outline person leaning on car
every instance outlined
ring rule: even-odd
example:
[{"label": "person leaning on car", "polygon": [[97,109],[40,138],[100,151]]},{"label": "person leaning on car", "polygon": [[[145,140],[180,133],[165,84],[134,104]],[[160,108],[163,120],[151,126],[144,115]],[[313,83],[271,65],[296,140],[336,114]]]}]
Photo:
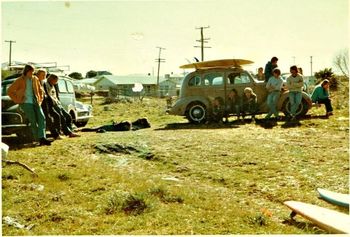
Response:
[{"label": "person leaning on car", "polygon": [[265,119],[270,119],[273,114],[274,114],[275,118],[278,119],[279,110],[278,112],[277,106],[278,100],[280,96],[280,92],[282,87],[283,81],[280,75],[281,75],[281,71],[277,68],[276,67],[273,71],[273,76],[269,78],[267,85],[266,83],[266,88],[268,91],[267,101],[267,105],[269,109],[269,111]]},{"label": "person leaning on car", "polygon": [[48,97],[48,101],[50,109],[50,113],[54,118],[54,122],[53,126],[57,129],[57,133],[55,139],[60,139],[60,138],[59,134],[61,127],[63,132],[66,136],[73,137],[79,137],[80,135],[73,133],[72,124],[72,119],[70,115],[63,107],[59,99],[58,92],[59,91],[55,88],[58,82],[58,76],[54,74],[50,74],[48,78],[46,83],[44,83],[44,87]]},{"label": "person leaning on car", "polygon": [[290,71],[291,75],[287,78],[287,87],[289,91],[289,99],[291,106],[290,112],[290,116],[292,120],[295,120],[297,110],[302,100],[302,91],[304,83],[303,77],[302,75],[298,73],[298,69],[295,65],[290,67]]},{"label": "person leaning on car", "polygon": [[40,145],[51,145],[51,141],[47,140],[46,135],[46,123],[45,116],[41,107],[41,105],[44,96],[44,92],[39,80],[36,76],[33,75],[34,67],[28,64],[24,68],[21,76],[15,80],[13,84],[9,87],[8,92],[9,97],[24,111],[26,118],[28,118],[34,139],[35,141],[39,141]]},{"label": "person leaning on car", "polygon": [[46,124],[51,134],[55,140],[60,138],[60,128],[57,128],[57,126],[55,126],[55,121],[58,121],[59,125],[60,123],[60,116],[58,113],[54,112],[50,108],[50,106],[48,96],[44,86],[44,80],[46,79],[46,75],[47,73],[45,69],[41,68],[39,70],[38,68],[36,75],[38,78],[41,84],[44,89],[44,97],[43,101],[41,105],[43,111],[46,119]]}]

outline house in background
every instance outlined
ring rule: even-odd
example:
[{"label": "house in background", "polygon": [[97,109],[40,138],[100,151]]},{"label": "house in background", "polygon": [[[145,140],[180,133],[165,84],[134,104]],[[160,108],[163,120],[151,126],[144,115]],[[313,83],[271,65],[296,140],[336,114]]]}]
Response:
[{"label": "house in background", "polygon": [[166,74],[164,80],[160,81],[160,89],[159,94],[161,97],[166,96],[178,96],[179,94],[180,88],[182,81],[183,77],[182,75]]},{"label": "house in background", "polygon": [[135,91],[135,86],[140,87],[142,84],[142,90],[140,93],[146,96],[174,96],[178,95],[181,81],[184,76],[178,76],[171,74],[166,74],[165,77],[159,77],[159,89],[157,86],[157,79],[155,76],[138,74],[133,75],[120,76],[112,75],[103,75],[92,78],[88,78],[80,80],[79,79],[79,83],[83,83],[95,87],[95,91],[109,91],[110,96],[131,96],[135,95],[133,87]]},{"label": "house in background", "polygon": [[[156,81],[157,81],[156,77],[147,75],[132,75],[122,76],[106,75],[103,75],[96,78],[98,79],[94,82],[93,86],[95,86],[96,90],[107,90],[112,91],[110,90],[116,91],[117,95],[130,96],[134,95],[133,88],[137,85],[142,84],[143,88],[142,93],[147,96],[157,96],[157,88]],[[160,80],[164,80],[162,77]]]}]

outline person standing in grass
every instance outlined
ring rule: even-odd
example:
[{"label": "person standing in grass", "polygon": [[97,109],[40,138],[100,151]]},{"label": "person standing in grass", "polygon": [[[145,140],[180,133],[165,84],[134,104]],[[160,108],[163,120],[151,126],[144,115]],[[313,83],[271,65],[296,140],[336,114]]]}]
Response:
[{"label": "person standing in grass", "polygon": [[277,68],[278,67],[277,62],[278,62],[278,58],[276,57],[272,57],[271,61],[268,62],[265,67],[264,74],[265,78],[265,82],[269,82],[268,81],[273,75],[273,69]]},{"label": "person standing in grass", "polygon": [[257,111],[257,96],[250,87],[246,87],[244,90],[244,93],[242,97],[242,114],[243,120],[246,113],[248,113],[252,115],[252,119],[254,122],[255,118],[255,115]]},{"label": "person standing in grass", "polygon": [[34,71],[34,67],[28,64],[24,68],[21,76],[15,80],[13,84],[9,87],[8,92],[9,97],[23,110],[27,119],[29,120],[34,140],[39,142],[40,145],[51,145],[51,141],[47,140],[46,135],[46,123],[45,116],[41,107],[42,102],[44,97],[44,92],[39,80],[36,76],[33,75]]},{"label": "person standing in grass", "polygon": [[291,67],[290,66],[290,71],[291,75],[287,78],[287,87],[289,91],[289,101],[291,106],[290,111],[290,116],[291,120],[295,120],[296,118],[296,113],[302,100],[302,91],[304,83],[304,80],[302,75],[298,73],[298,69],[295,65]]},{"label": "person standing in grass", "polygon": [[273,71],[273,76],[269,78],[268,82],[266,85],[266,87],[269,93],[268,92],[267,101],[267,105],[269,109],[269,111],[265,119],[270,119],[273,114],[277,120],[278,116],[279,112],[278,113],[277,106],[278,100],[280,96],[280,92],[282,87],[283,81],[280,75],[281,75],[281,71],[277,68],[276,67]]},{"label": "person standing in grass", "polygon": [[314,89],[312,93],[311,98],[314,103],[321,104],[325,104],[326,110],[326,115],[327,117],[331,115],[333,115],[333,109],[331,104],[331,100],[329,94],[329,88],[330,84],[329,80],[326,79],[322,81],[320,85],[317,85]]}]

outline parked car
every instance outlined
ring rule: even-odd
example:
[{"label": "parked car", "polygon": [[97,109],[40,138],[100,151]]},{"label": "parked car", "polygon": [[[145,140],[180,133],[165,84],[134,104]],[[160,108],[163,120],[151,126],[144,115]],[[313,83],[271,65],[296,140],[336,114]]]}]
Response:
[{"label": "parked car", "polygon": [[[19,108],[18,104],[15,104],[7,94],[7,91],[10,85],[14,82],[15,78],[11,77],[13,78],[7,79],[7,78],[2,81],[1,89],[2,99],[2,134],[7,135],[16,134],[20,139],[28,140],[31,136],[31,131],[28,125],[28,121],[25,117],[23,111]],[[73,84],[70,78],[62,76],[59,76],[58,84],[59,94],[60,100],[63,106],[71,116],[74,124],[78,127],[82,127],[86,125],[92,116],[92,105],[86,105],[76,100],[74,91]]]},{"label": "parked car", "polygon": [[[244,70],[240,65],[236,67],[217,67],[198,69],[186,75],[182,84],[179,97],[175,104],[168,109],[169,114],[184,116],[186,116],[189,121],[197,123],[205,122],[212,108],[212,103],[216,97],[221,97],[225,104],[229,90],[236,89],[239,95],[243,95],[244,88],[251,87],[257,95],[258,103],[258,114],[268,113],[268,109],[266,101],[267,97],[266,82],[259,81],[252,76],[248,71]],[[278,109],[288,115],[290,112],[289,91],[283,88],[278,103]],[[304,116],[312,106],[312,102],[310,97],[307,93],[303,92],[302,102],[297,111],[297,116]]]}]

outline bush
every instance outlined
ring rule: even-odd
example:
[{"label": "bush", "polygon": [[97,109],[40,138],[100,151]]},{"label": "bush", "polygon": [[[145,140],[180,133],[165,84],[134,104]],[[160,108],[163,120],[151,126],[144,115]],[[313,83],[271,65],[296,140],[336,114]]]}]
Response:
[{"label": "bush", "polygon": [[337,78],[332,70],[332,68],[326,68],[322,70],[319,70],[321,71],[315,73],[315,77],[317,78],[316,84],[318,84],[325,79],[328,79],[330,82],[330,89],[333,90],[337,90],[338,88],[338,82]]},{"label": "bush", "polygon": [[119,211],[123,211],[127,214],[136,215],[142,214],[147,208],[148,206],[145,200],[143,195],[138,193],[134,194],[129,194],[131,193],[120,191],[116,191],[118,192],[113,193],[111,197],[108,200],[107,205],[105,208],[105,213],[108,214],[113,214]]}]

